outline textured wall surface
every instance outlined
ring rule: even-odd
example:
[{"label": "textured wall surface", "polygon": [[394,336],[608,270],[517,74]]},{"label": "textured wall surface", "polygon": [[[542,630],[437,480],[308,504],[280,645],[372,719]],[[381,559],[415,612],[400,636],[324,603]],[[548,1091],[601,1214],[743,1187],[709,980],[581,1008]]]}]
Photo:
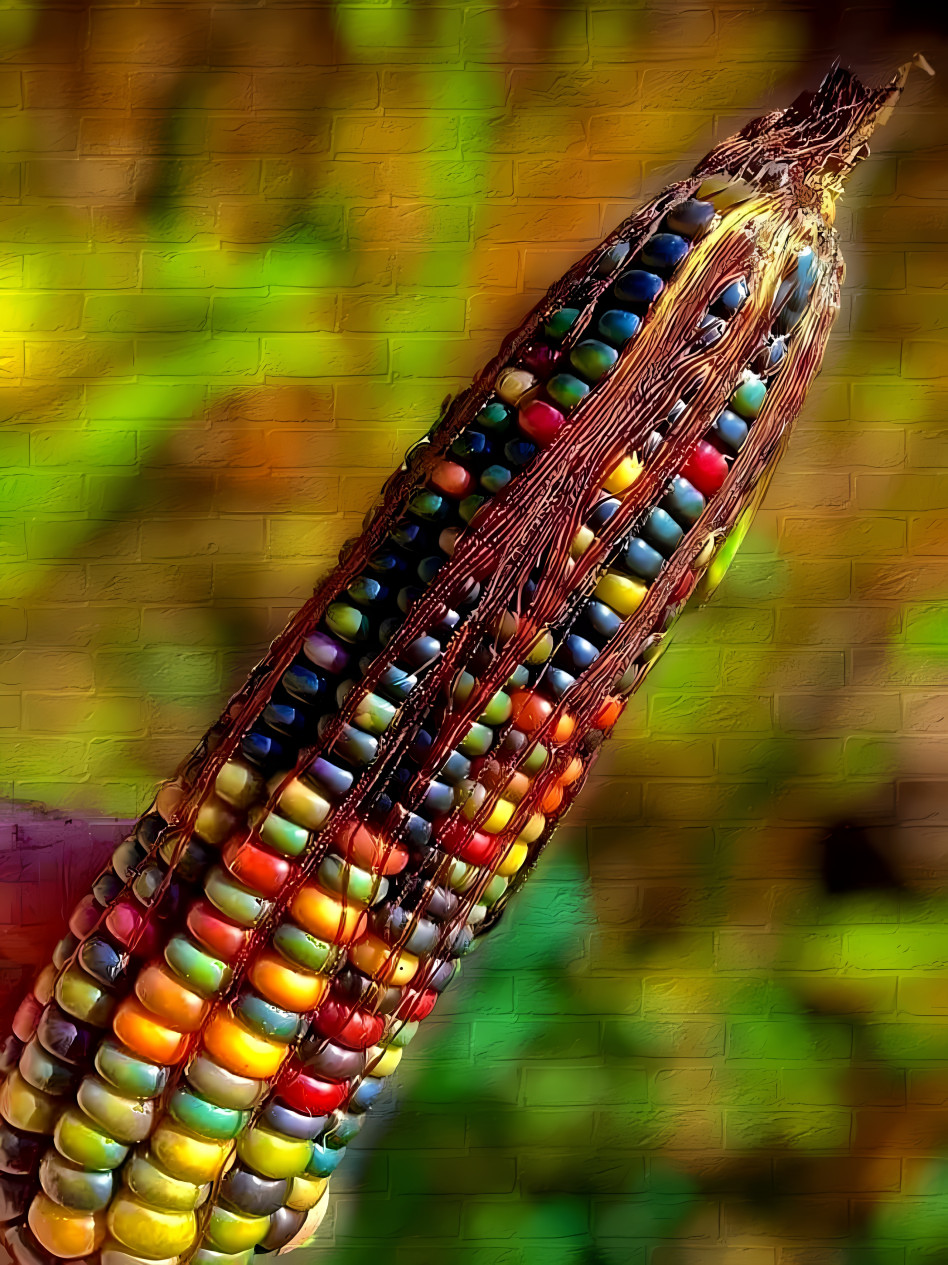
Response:
[{"label": "textured wall surface", "polygon": [[411,1048],[396,1092],[335,1183],[338,1197],[312,1260],[480,1265],[822,1265],[944,1262],[948,1237],[948,192],[947,30],[907,5],[820,3],[336,3],[14,3],[0,1],[0,559],[0,793],[8,802],[0,840],[0,983],[39,955],[51,915],[110,834],[106,819],[135,816],[333,558],[401,453],[561,271],[649,194],[749,118],[814,85],[835,55],[877,81],[921,46],[942,76],[916,79],[851,187],[838,221],[850,271],[832,348],[750,540],[709,608],[691,615],[637,701],[545,866]]}]

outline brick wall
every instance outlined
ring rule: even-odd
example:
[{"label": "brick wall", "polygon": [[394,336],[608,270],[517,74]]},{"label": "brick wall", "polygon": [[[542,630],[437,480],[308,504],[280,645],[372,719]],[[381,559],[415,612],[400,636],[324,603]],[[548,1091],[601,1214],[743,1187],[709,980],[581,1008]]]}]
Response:
[{"label": "brick wall", "polygon": [[[333,558],[402,452],[556,276],[635,206],[737,125],[813,85],[836,53],[879,80],[920,45],[936,65],[946,43],[935,22],[887,4],[559,4],[160,4],[1,6],[0,277],[2,652],[0,673],[0,792],[22,817],[33,804],[79,819],[131,816],[215,716],[228,694]],[[335,1208],[317,1255],[338,1262],[600,1263],[798,1265],[941,1260],[948,1222],[944,1150],[948,1085],[946,841],[948,502],[945,495],[948,241],[944,83],[918,78],[853,183],[838,220],[850,271],[832,348],[750,540],[709,609],[691,616],[625,721],[541,875],[412,1048],[397,1090],[339,1181]],[[817,840],[840,817],[872,820],[875,833],[844,869],[858,881],[888,857],[896,885],[830,893]],[[4,836],[0,923],[30,929],[42,920],[21,835]],[[12,956],[28,957],[31,935],[16,931]]]}]

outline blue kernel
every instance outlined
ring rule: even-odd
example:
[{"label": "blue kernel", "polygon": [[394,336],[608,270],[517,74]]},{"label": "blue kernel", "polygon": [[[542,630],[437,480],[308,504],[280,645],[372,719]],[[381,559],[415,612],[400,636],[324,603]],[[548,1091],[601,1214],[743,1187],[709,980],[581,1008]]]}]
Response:
[{"label": "blue kernel", "polygon": [[521,467],[526,466],[535,456],[537,452],[537,446],[529,441],[517,439],[508,442],[504,448],[504,455],[514,466]]},{"label": "blue kernel", "polygon": [[281,680],[282,687],[291,695],[305,704],[312,705],[318,702],[328,691],[328,683],[325,677],[310,669],[298,664],[293,664],[284,674]]},{"label": "blue kernel", "polygon": [[578,634],[571,633],[564,640],[556,655],[556,662],[563,664],[572,672],[582,672],[592,664],[599,656],[599,650],[594,644]]},{"label": "blue kernel", "polygon": [[363,575],[355,578],[347,587],[347,594],[358,604],[364,606],[385,601],[389,592],[388,586],[371,576]]},{"label": "blue kernel", "polygon": [[444,556],[433,555],[422,559],[417,568],[417,574],[423,584],[428,585],[432,582],[436,574],[444,564],[445,560]]},{"label": "blue kernel", "polygon": [[707,228],[716,213],[712,203],[696,199],[690,199],[666,214],[664,224],[669,231],[691,239],[696,237]]},{"label": "blue kernel", "polygon": [[663,507],[682,525],[691,526],[698,519],[706,504],[706,499],[684,476],[677,476],[672,482],[671,486],[662,503]]},{"label": "blue kernel", "polygon": [[664,510],[660,508],[655,508],[651,512],[643,525],[642,531],[645,538],[659,550],[666,558],[671,556],[683,537],[683,531],[680,525]]},{"label": "blue kernel", "polygon": [[732,283],[723,291],[714,304],[714,311],[727,318],[734,316],[744,304],[749,296],[749,292],[746,280],[742,277]]},{"label": "blue kernel", "polygon": [[628,242],[617,242],[605,252],[598,266],[596,275],[603,277],[609,275],[624,262],[631,249]]},{"label": "blue kernel", "polygon": [[407,698],[411,691],[417,683],[418,678],[393,664],[389,664],[383,671],[379,679],[378,688],[388,697],[394,701],[400,702]]},{"label": "blue kernel", "polygon": [[628,543],[620,561],[623,568],[644,580],[651,581],[657,577],[661,570],[664,560],[661,554],[640,537],[634,537]]},{"label": "blue kernel", "polygon": [[450,452],[465,461],[488,455],[492,448],[492,442],[484,432],[474,429],[469,429],[459,436],[451,446]]},{"label": "blue kernel", "polygon": [[605,497],[594,506],[586,521],[588,526],[594,531],[599,531],[614,515],[620,507],[621,503],[616,497]]},{"label": "blue kernel", "polygon": [[512,474],[509,468],[496,464],[488,467],[482,472],[480,479],[481,484],[488,492],[495,493],[501,491],[511,480]]},{"label": "blue kernel", "polygon": [[390,538],[395,545],[412,552],[423,548],[429,536],[428,530],[419,524],[411,522],[403,522],[395,525],[390,532]]},{"label": "blue kernel", "polygon": [[454,791],[450,785],[437,781],[431,781],[428,785],[423,799],[418,810],[426,815],[439,816],[445,815],[451,811],[454,801]]},{"label": "blue kernel", "polygon": [[593,631],[601,638],[609,639],[616,633],[623,623],[622,617],[604,603],[596,600],[589,600],[582,611],[584,618]]},{"label": "blue kernel", "polygon": [[690,248],[689,243],[685,238],[673,233],[658,233],[646,242],[641,251],[641,259],[646,268],[655,268],[665,271],[673,270],[687,255]]},{"label": "blue kernel", "polygon": [[748,426],[746,421],[730,410],[725,409],[720,415],[712,428],[711,433],[720,440],[727,449],[734,453],[739,452],[747,438]]},{"label": "blue kernel", "polygon": [[407,570],[407,561],[396,552],[384,551],[372,556],[369,560],[368,565],[370,569],[385,577],[393,577],[403,573]]},{"label": "blue kernel", "polygon": [[641,269],[631,269],[620,276],[615,284],[615,294],[621,302],[639,306],[649,306],[665,287],[663,281],[655,273]]},{"label": "blue kernel", "polygon": [[250,762],[261,766],[279,762],[284,752],[284,745],[268,735],[254,731],[250,731],[241,738],[241,752]]},{"label": "blue kernel", "polygon": [[617,346],[622,346],[635,335],[641,323],[640,317],[634,313],[623,309],[613,309],[604,313],[598,323],[599,333],[610,342]]},{"label": "blue kernel", "polygon": [[323,787],[329,794],[331,798],[340,798],[346,794],[352,786],[354,778],[350,771],[322,757],[317,757],[312,763],[308,771],[309,775]]},{"label": "blue kernel", "polygon": [[471,770],[471,762],[460,751],[454,750],[446,758],[439,771],[439,777],[450,784],[455,785],[470,776]]},{"label": "blue kernel", "polygon": [[545,671],[542,679],[544,687],[558,700],[576,681],[576,677],[565,670],[552,666]]},{"label": "blue kernel", "polygon": [[303,710],[288,705],[270,702],[264,710],[261,718],[263,723],[279,732],[294,736],[302,733],[306,729],[307,719]]}]

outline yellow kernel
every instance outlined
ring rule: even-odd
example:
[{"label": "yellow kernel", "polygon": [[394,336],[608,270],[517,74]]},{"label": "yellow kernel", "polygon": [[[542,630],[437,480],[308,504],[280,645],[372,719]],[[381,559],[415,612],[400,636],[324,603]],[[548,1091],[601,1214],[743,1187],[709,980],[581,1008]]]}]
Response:
[{"label": "yellow kernel", "polygon": [[637,454],[633,453],[624,458],[617,464],[604,481],[603,488],[614,495],[619,495],[626,491],[637,480],[643,469],[643,465]]},{"label": "yellow kernel", "polygon": [[594,590],[594,596],[610,607],[619,615],[624,618],[630,617],[641,604],[647,594],[647,587],[639,581],[612,571],[606,571],[599,579]]}]

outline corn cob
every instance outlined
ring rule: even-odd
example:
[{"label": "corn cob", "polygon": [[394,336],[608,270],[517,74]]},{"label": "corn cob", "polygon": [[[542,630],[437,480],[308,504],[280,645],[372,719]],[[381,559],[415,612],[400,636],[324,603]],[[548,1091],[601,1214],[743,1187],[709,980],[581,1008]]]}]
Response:
[{"label": "corn cob", "polygon": [[74,912],[67,935],[17,1012],[0,1066],[0,1222],[17,1265],[68,1259],[225,1265],[307,1238],[325,1210],[328,1178],[402,1051],[480,933],[491,926],[532,867],[630,696],[653,665],[685,600],[714,586],[759,501],[819,362],[838,304],[842,266],[831,224],[840,185],[902,89],[907,67],[884,89],[870,90],[836,68],[813,96],[751,124],[622,225],[555,286],[390,479],[360,538],[285,631]]}]

